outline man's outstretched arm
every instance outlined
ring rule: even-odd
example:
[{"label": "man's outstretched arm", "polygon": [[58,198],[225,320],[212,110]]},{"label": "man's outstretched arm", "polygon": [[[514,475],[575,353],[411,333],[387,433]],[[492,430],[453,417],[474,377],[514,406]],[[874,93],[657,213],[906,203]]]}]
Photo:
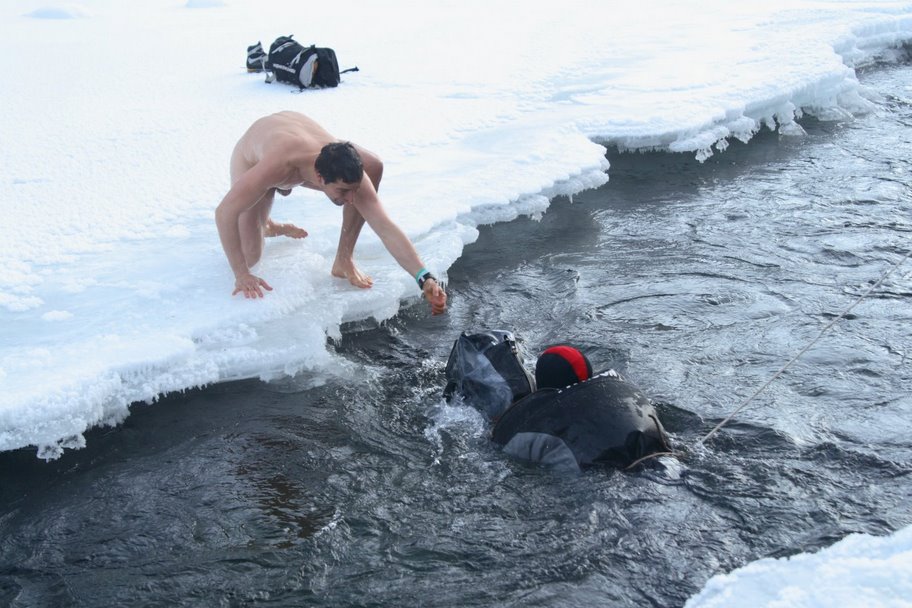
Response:
[{"label": "man's outstretched arm", "polygon": [[[380,238],[386,248],[398,263],[414,278],[420,271],[424,269],[424,265],[412,243],[404,233],[388,216],[382,206],[369,180],[367,184],[362,184],[353,206]],[[423,293],[431,304],[433,314],[440,314],[446,310],[446,294],[434,278],[424,282]]]}]

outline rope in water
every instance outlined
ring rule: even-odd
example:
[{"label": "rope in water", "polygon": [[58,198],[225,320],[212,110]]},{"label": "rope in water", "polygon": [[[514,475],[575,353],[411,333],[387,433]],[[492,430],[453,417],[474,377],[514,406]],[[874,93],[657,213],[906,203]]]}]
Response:
[{"label": "rope in water", "polygon": [[650,459],[659,457],[664,456],[671,456],[679,458],[683,456],[683,454],[678,452],[670,451],[662,451],[649,454],[638,459],[633,462],[624,468],[624,470],[631,470],[640,464]]},{"label": "rope in water", "polygon": [[835,324],[847,315],[875,289],[879,286],[912,255],[912,249],[905,256],[883,273],[879,279],[853,303],[823,328],[818,335],[788,362],[736,409],[696,443],[694,447],[702,445],[750,403],[774,381],[825,335]]}]

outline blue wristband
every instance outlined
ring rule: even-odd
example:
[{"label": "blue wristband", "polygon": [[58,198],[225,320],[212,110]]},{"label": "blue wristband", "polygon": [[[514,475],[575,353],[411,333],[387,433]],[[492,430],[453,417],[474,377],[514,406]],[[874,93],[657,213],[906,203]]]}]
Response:
[{"label": "blue wristband", "polygon": [[427,281],[432,279],[436,281],[436,277],[432,274],[430,272],[427,272],[418,279],[418,283],[419,289],[423,290],[424,286]]},{"label": "blue wristband", "polygon": [[421,280],[424,275],[429,274],[430,274],[428,270],[423,267],[416,273],[415,278],[416,281],[420,286],[422,282]]}]

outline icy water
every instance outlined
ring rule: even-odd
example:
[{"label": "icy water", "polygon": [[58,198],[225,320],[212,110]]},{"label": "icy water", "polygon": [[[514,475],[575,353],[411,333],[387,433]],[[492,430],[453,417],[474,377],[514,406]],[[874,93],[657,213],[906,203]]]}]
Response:
[{"label": "icy water", "polygon": [[[737,407],[912,247],[910,212],[912,128],[912,67],[871,70],[862,80],[883,96],[876,113],[840,124],[805,121],[807,138],[783,138],[767,133],[700,164],[687,155],[609,153],[611,182],[603,189],[556,201],[540,221],[523,219],[487,228],[450,271],[450,313],[434,319],[418,304],[383,326],[351,327],[336,346],[340,373],[321,385],[309,376],[267,385],[254,381],[226,384],[167,398],[152,406],[135,405],[125,425],[88,433],[88,448],[44,464],[29,450],[0,454],[0,606],[681,606],[711,576],[765,556],[784,556],[825,547],[852,532],[887,534],[912,522],[912,389],[912,261],[905,264],[702,449],[693,446],[712,426]],[[443,368],[452,340],[464,329],[506,328],[517,332],[530,356],[549,343],[568,340],[584,348],[597,368],[615,366],[652,397],[682,459],[633,473],[596,469],[571,477],[510,461],[488,442],[486,425],[473,410],[442,403]]]}]

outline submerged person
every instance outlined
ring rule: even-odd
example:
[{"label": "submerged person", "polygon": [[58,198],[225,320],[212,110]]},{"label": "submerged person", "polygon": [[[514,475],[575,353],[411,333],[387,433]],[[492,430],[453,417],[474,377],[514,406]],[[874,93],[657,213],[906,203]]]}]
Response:
[{"label": "submerged person", "polygon": [[628,468],[651,456],[670,452],[667,436],[650,401],[642,393],[612,369],[594,375],[589,359],[578,349],[569,345],[552,346],[544,351],[536,361],[534,383],[520,361],[516,344],[509,332],[494,331],[461,335],[454,346],[447,365],[448,384],[444,394],[448,398],[458,394],[464,402],[486,413],[494,424],[491,437],[507,454],[518,459],[566,470],[577,470],[595,465],[612,465]]},{"label": "submerged person", "polygon": [[335,204],[344,208],[339,244],[331,272],[333,276],[348,279],[351,284],[363,288],[370,288],[374,281],[355,266],[353,258],[354,247],[366,220],[395,260],[415,279],[435,314],[445,312],[447,296],[433,275],[427,271],[408,237],[387,215],[377,194],[383,170],[383,163],[376,155],[352,143],[338,140],[313,120],[299,113],[285,111],[256,120],[234,147],[230,163],[231,188],[216,209],[216,223],[223,248],[235,277],[235,288],[232,294],[242,293],[246,298],[258,298],[272,288],[264,279],[251,273],[251,268],[260,260],[266,237],[281,236],[304,239],[308,232],[292,224],[275,223],[270,217],[275,192],[287,197],[295,186],[321,191]]},{"label": "submerged person", "polygon": [[536,391],[517,401],[497,419],[491,438],[503,448],[504,452],[516,458],[564,469],[578,469],[593,465],[605,464],[628,468],[651,456],[670,452],[667,436],[649,399],[612,368],[594,375],[589,359],[577,348],[567,345],[558,345],[546,349],[538,358],[535,369]]}]

